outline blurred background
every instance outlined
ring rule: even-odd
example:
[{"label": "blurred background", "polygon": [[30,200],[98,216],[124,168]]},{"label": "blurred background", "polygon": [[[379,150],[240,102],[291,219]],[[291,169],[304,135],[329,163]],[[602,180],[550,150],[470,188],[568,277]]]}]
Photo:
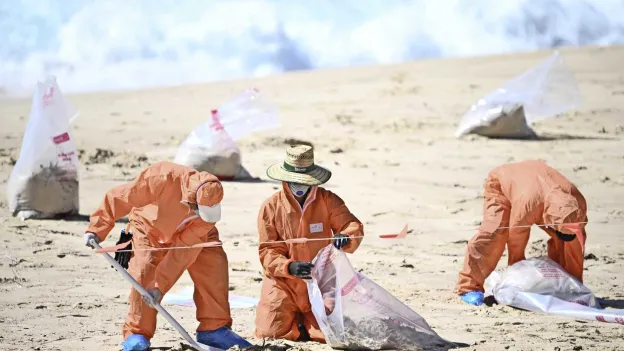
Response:
[{"label": "blurred background", "polygon": [[0,96],[26,96],[31,94],[37,80],[48,74],[55,74],[64,92],[81,92],[134,89],[269,75],[286,71],[396,63],[423,58],[472,56],[533,50],[564,46],[624,44],[624,0],[338,0],[293,1],[127,0],[0,0]]}]

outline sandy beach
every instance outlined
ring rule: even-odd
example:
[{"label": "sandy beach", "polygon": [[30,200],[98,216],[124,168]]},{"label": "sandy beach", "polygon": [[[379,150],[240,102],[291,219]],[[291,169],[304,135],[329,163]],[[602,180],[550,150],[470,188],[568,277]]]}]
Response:
[{"label": "sandy beach", "polygon": [[[281,127],[244,138],[239,142],[245,167],[263,182],[250,183],[224,182],[223,219],[218,225],[230,263],[230,282],[232,294],[259,297],[261,268],[257,252],[256,216],[262,202],[281,186],[265,177],[266,167],[283,159],[285,147],[292,139],[313,142],[318,163],[331,169],[334,175],[326,187],[339,194],[365,226],[366,236],[360,249],[350,257],[354,266],[423,316],[444,339],[471,345],[464,350],[621,350],[624,346],[624,326],[552,317],[501,306],[475,307],[464,304],[452,291],[463,261],[465,246],[482,217],[482,184],[489,170],[503,163],[531,159],[542,159],[574,182],[589,202],[587,234],[585,284],[612,307],[624,309],[624,89],[624,47],[562,49],[565,62],[574,73],[585,103],[579,110],[533,125],[541,140],[527,141],[495,140],[471,135],[457,140],[453,135],[462,115],[478,99],[548,56],[550,51],[476,58],[423,60],[399,65],[296,72],[258,79],[134,91],[65,95],[81,112],[70,130],[81,155],[80,182],[80,216],[69,220],[42,220],[20,221],[9,214],[5,188],[14,162],[17,158],[32,99],[0,99],[0,311],[0,350],[118,350],[130,287],[110,265],[83,245],[82,237],[91,212],[100,204],[107,189],[131,180],[148,164],[173,158],[177,146],[196,125],[208,118],[211,111],[248,87],[255,87],[279,107]],[[158,350],[177,350],[182,339],[162,317],[152,347]],[[251,339],[255,315],[254,309],[233,309],[234,330]],[[194,337],[196,325],[194,308],[179,306],[165,306]],[[547,235],[534,226],[526,256],[545,256]],[[407,223],[411,231],[403,242],[380,240],[377,235],[398,231]],[[293,350],[331,350],[329,346],[311,343],[294,344]],[[125,224],[119,222],[104,244],[113,246]],[[173,290],[178,290],[193,284],[186,273]],[[506,267],[506,255],[498,266]]]}]

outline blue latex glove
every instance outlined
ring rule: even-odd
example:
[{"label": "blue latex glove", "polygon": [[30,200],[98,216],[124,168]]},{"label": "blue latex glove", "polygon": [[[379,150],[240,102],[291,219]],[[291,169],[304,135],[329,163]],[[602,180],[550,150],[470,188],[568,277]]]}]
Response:
[{"label": "blue latex glove", "polygon": [[232,347],[237,345],[242,348],[249,347],[253,345],[238,335],[229,328],[224,326],[220,328],[213,331],[197,331],[197,342],[210,346],[226,350]]},{"label": "blue latex glove", "polygon": [[466,303],[473,305],[478,306],[482,305],[484,301],[484,293],[483,293],[479,291],[471,291],[460,295],[461,299]]},{"label": "blue latex glove", "polygon": [[145,336],[138,334],[131,334],[121,345],[124,351],[147,351],[150,346],[150,342]]}]

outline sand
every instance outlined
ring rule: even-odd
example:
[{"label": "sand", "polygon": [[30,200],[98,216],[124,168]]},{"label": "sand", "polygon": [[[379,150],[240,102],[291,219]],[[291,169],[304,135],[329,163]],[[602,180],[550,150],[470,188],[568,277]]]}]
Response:
[{"label": "sand", "polygon": [[[88,214],[96,208],[107,189],[132,179],[148,163],[174,158],[176,146],[215,108],[251,85],[258,88],[280,107],[282,128],[248,137],[241,141],[242,162],[252,175],[266,180],[265,168],[284,157],[284,139],[299,139],[312,142],[317,148],[317,161],[334,172],[327,188],[338,193],[364,223],[368,237],[352,258],[353,265],[414,309],[445,339],[472,345],[465,350],[622,350],[624,326],[545,316],[500,306],[477,308],[463,304],[452,292],[462,262],[466,242],[481,219],[483,181],[488,171],[501,163],[540,158],[561,171],[581,189],[589,204],[588,238],[585,283],[599,297],[624,309],[624,68],[624,47],[563,50],[564,58],[574,73],[586,102],[582,109],[532,126],[541,138],[530,141],[493,140],[476,136],[456,139],[453,135],[461,116],[474,101],[548,56],[548,52],[464,59],[427,60],[399,65],[291,73],[263,79],[125,92],[67,95],[81,112],[71,130],[81,154],[80,183],[80,215],[68,220],[21,221],[9,215],[4,190],[13,162],[17,158],[31,99],[0,100],[0,229],[0,350],[117,350],[127,306],[128,285],[104,260],[83,246],[82,237]],[[257,297],[260,291],[255,215],[264,199],[276,191],[280,184],[267,181],[252,183],[226,183],[222,222],[218,224],[231,264],[230,276],[233,293]],[[161,317],[153,345],[163,350],[179,347],[179,335]],[[255,314],[253,309],[233,310],[234,330],[251,338]],[[168,309],[192,333],[196,326],[194,309],[176,306]],[[547,236],[534,227],[526,255],[544,255]],[[403,242],[382,241],[376,235],[399,231],[407,222],[412,230]],[[296,345],[299,350],[329,350],[327,346],[310,343]],[[105,244],[114,245],[124,224],[119,223]],[[191,283],[185,274],[176,287]]]}]

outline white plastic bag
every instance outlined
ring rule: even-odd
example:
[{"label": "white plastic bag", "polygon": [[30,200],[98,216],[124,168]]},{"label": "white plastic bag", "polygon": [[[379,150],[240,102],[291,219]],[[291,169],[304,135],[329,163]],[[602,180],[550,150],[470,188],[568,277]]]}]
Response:
[{"label": "white plastic bag", "polygon": [[180,145],[173,162],[202,171],[208,172],[223,180],[241,180],[251,178],[250,174],[245,170],[241,163],[241,153],[235,141],[253,132],[276,127],[279,123],[276,108],[264,100],[257,89],[248,89],[217,110],[213,110],[210,119],[196,127]]},{"label": "white plastic bag", "polygon": [[52,218],[64,215],[78,214],[79,209],[79,190],[78,171],[79,163],[75,144],[70,135],[70,124],[78,114],[77,110],[66,101],[58,85],[54,76],[48,76],[44,82],[38,82],[36,90],[33,97],[30,115],[24,135],[19,157],[11,173],[7,187],[7,192],[9,208],[13,215],[22,219],[45,218]]},{"label": "white plastic bag", "polygon": [[[169,304],[190,307],[196,307],[194,300],[194,286],[188,286],[176,291],[170,291],[162,298],[161,304]],[[235,295],[230,292],[228,299],[230,309],[238,309],[253,308],[257,306],[259,301],[258,298],[239,295]]]},{"label": "white plastic bag", "polygon": [[[581,103],[581,97],[573,75],[565,66],[559,52],[555,51],[552,55],[538,65],[528,70],[521,75],[509,81],[474,104],[462,118],[455,135],[457,137],[468,134],[476,134],[490,137],[513,138],[533,138],[535,134],[529,125],[535,121],[550,118],[572,109],[580,107]],[[502,118],[510,115],[506,111],[515,110],[518,106],[522,107],[522,112],[515,113],[513,118]]]},{"label": "white plastic bag", "polygon": [[312,279],[307,282],[308,293],[313,313],[329,345],[334,348],[353,350],[379,350],[390,349],[399,350],[448,349],[454,345],[441,338],[427,323],[421,316],[374,282],[362,274],[354,270],[345,254],[330,244],[318,253],[313,262]]},{"label": "white plastic bag", "polygon": [[485,285],[486,295],[493,295],[498,303],[532,311],[567,317],[613,323],[624,324],[624,310],[612,310],[602,309],[591,291],[568,273],[557,263],[546,257],[541,257],[520,261],[509,267],[501,273],[493,272],[486,280]]}]

